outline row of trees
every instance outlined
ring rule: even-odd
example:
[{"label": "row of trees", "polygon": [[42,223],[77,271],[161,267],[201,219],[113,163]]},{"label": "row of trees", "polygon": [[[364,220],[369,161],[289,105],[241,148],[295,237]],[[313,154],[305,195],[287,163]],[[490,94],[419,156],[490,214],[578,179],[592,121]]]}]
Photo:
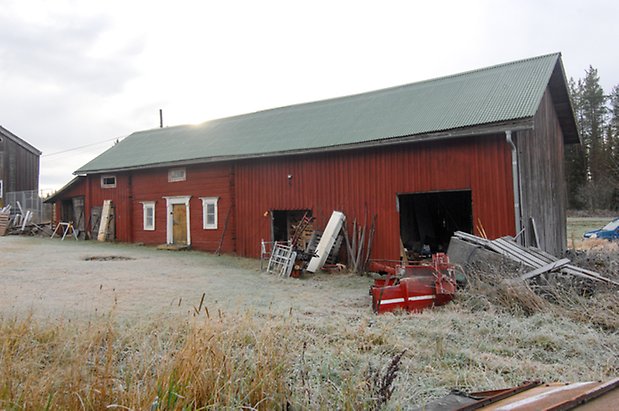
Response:
[{"label": "row of trees", "polygon": [[609,94],[605,93],[599,82],[599,76],[597,70],[590,66],[584,78],[575,81],[571,77],[569,84],[576,119],[583,145],[571,145],[566,147],[566,172],[568,192],[568,204],[570,209],[586,209],[590,210],[599,209],[615,210],[619,208],[619,85],[615,86]]}]

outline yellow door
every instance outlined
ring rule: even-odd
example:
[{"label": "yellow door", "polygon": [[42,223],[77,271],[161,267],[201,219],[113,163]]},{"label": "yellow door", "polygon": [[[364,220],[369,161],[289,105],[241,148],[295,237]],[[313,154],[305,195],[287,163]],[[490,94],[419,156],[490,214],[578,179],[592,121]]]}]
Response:
[{"label": "yellow door", "polygon": [[173,244],[187,244],[187,223],[186,208],[185,204],[173,204]]}]

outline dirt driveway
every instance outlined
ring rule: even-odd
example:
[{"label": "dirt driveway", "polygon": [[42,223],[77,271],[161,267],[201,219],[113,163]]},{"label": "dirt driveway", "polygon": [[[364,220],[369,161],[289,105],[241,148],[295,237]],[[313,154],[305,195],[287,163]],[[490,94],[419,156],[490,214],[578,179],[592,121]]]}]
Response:
[{"label": "dirt driveway", "polygon": [[139,318],[186,314],[199,305],[202,294],[206,294],[204,303],[211,312],[234,310],[283,313],[292,310],[318,319],[335,313],[353,316],[370,312],[369,279],[346,274],[332,276],[321,274],[305,279],[283,279],[259,271],[259,261],[228,256],[215,256],[208,253],[161,251],[148,247],[131,245],[25,237],[0,237],[0,316],[31,314],[40,318],[91,318],[112,313],[118,318]]}]

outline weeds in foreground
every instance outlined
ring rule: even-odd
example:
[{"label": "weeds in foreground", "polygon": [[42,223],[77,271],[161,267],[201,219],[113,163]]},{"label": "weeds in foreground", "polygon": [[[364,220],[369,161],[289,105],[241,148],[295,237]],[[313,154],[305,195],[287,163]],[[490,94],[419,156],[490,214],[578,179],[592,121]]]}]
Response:
[{"label": "weeds in foreground", "polygon": [[[464,304],[473,310],[493,308],[515,315],[533,315],[537,313],[551,313],[558,316],[569,318],[577,322],[602,328],[607,331],[615,332],[619,330],[619,291],[604,284],[556,273],[547,274],[530,283],[514,279],[519,274],[510,266],[496,267],[498,266],[479,263],[467,269],[467,287],[462,294]],[[600,265],[597,261],[604,261],[608,256],[595,255],[589,258],[580,256],[581,260],[589,261],[591,266]],[[608,271],[602,273],[608,275]]]},{"label": "weeds in foreground", "polygon": [[328,315],[285,312],[281,315],[225,312],[198,304],[188,317],[125,323],[107,317],[89,322],[41,321],[34,318],[0,318],[0,409],[80,409],[87,410],[110,409],[154,410],[199,409],[380,409],[405,408],[444,395],[452,388],[481,390],[514,386],[525,380],[576,381],[612,378],[619,373],[617,291],[594,288],[587,284],[564,283],[515,286],[503,280],[516,274],[494,270],[469,271],[469,288],[458,295],[455,303],[419,314],[373,315],[367,297],[367,309],[359,308],[358,302],[350,306],[340,305]]},{"label": "weeds in foreground", "polygon": [[[220,313],[218,318],[201,317],[178,323],[137,327],[119,324],[108,318],[92,323],[72,324],[68,322],[48,324],[32,319],[0,319],[0,409],[148,409],[153,410],[246,408],[250,409],[379,408],[390,399],[402,353],[395,356],[383,375],[378,370],[372,376],[376,383],[365,384],[363,360],[344,365],[337,359],[330,358],[319,365],[305,363],[303,339],[297,337],[304,329],[289,318]],[[303,368],[301,375],[294,371]]]}]

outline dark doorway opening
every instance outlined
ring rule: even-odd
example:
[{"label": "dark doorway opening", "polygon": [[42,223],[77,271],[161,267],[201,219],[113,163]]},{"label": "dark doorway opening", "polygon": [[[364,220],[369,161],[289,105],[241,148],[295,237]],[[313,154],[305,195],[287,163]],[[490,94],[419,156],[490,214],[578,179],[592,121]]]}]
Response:
[{"label": "dark doorway opening", "polygon": [[287,241],[292,239],[297,226],[304,216],[311,217],[312,215],[311,210],[271,210],[272,222],[272,237],[273,241]]},{"label": "dark doorway opening", "polygon": [[76,231],[78,238],[85,239],[86,235],[84,231],[84,196],[78,196],[67,200],[63,200],[61,204],[61,213],[59,221],[66,222],[72,222],[74,230]]},{"label": "dark doorway opening", "polygon": [[71,199],[67,199],[69,200],[62,200],[61,212],[60,221],[65,222],[73,222],[74,220],[73,203]]},{"label": "dark doorway opening", "polygon": [[405,194],[398,195],[398,200],[400,216],[400,234],[403,245],[413,257],[426,254],[446,251],[451,237],[455,231],[461,231],[472,233],[473,226],[472,215],[472,198],[470,190]]}]

